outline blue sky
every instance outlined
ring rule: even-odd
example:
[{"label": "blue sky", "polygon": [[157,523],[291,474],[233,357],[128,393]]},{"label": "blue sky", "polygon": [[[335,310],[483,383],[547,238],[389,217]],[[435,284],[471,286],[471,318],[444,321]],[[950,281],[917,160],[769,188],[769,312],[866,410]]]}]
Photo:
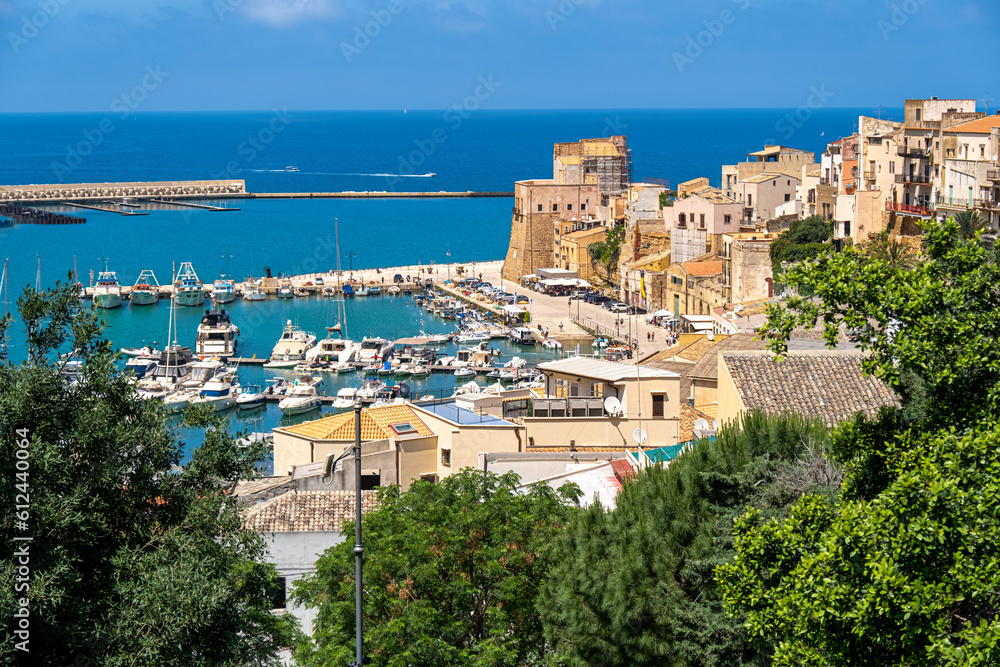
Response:
[{"label": "blue sky", "polygon": [[999,106],[1000,90],[995,65],[1000,59],[1000,2],[983,0],[371,0],[0,0],[0,16],[5,34],[0,50],[1,111],[105,111],[122,102],[143,111],[258,109],[445,109],[478,94],[483,108],[799,107],[817,90],[826,91],[826,106],[901,107],[903,98],[940,96],[983,99],[989,90]]}]

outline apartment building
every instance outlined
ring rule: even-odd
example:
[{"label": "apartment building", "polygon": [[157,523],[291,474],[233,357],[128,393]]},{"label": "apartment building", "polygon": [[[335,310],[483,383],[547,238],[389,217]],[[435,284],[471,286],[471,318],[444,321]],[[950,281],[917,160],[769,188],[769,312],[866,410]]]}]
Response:
[{"label": "apartment building", "polygon": [[[767,221],[781,215],[782,207],[792,202],[801,188],[801,180],[798,176],[785,174],[765,172],[740,181],[737,185],[737,199],[742,207],[742,219],[740,224],[744,226],[754,226],[759,222]],[[736,229],[725,230],[724,233],[739,232],[738,225]]]},{"label": "apartment building", "polygon": [[747,154],[747,161],[732,165],[723,165],[722,170],[722,190],[725,195],[738,201],[738,183],[764,173],[781,174],[799,178],[802,172],[802,166],[816,164],[815,153],[798,149],[775,145],[768,145],[762,150]]},{"label": "apartment building", "polygon": [[944,154],[939,186],[935,193],[935,213],[942,218],[965,210],[974,209],[995,228],[1000,224],[1000,125],[1000,113],[951,127],[943,132],[942,142]]}]

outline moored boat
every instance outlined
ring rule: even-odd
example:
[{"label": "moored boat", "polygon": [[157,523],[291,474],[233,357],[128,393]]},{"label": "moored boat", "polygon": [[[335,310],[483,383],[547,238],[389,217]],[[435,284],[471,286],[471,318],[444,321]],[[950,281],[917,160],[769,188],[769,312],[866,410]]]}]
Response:
[{"label": "moored boat", "polygon": [[212,301],[221,304],[230,303],[236,299],[235,281],[226,279],[225,276],[222,276],[214,282],[212,288]]},{"label": "moored boat", "polygon": [[237,338],[240,334],[239,328],[232,322],[229,315],[225,309],[219,310],[206,310],[197,329],[195,348],[196,356],[221,357],[227,357],[236,355],[238,342]]},{"label": "moored boat", "polygon": [[181,264],[174,285],[174,303],[180,306],[201,307],[204,303],[205,297],[204,286],[198,277],[190,262],[185,262]]},{"label": "moored boat", "polygon": [[144,269],[141,272],[129,295],[130,304],[135,306],[152,305],[157,303],[159,299],[159,284],[152,270]]},{"label": "moored boat", "polygon": [[321,399],[317,392],[315,387],[307,384],[298,384],[292,387],[285,393],[285,397],[279,403],[279,408],[285,415],[292,416],[308,413],[321,407]]},{"label": "moored boat", "polygon": [[94,289],[94,302],[97,307],[104,309],[112,309],[122,306],[122,291],[115,272],[108,270],[107,259],[105,259],[105,269],[99,273],[97,283]]}]

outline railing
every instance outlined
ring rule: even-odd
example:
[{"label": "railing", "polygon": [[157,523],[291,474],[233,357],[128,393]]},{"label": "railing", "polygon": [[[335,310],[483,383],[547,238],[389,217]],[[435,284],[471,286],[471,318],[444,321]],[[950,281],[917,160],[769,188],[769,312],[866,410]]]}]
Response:
[{"label": "railing", "polygon": [[862,173],[865,180],[875,180],[877,177],[877,171],[873,170],[866,170]]},{"label": "railing", "polygon": [[825,178],[821,177],[820,180],[820,185],[827,186],[834,184],[832,183],[830,178]]},{"label": "railing", "polygon": [[897,155],[901,157],[915,159],[922,159],[928,157],[928,151],[925,149],[901,147],[897,151]]},{"label": "railing", "polygon": [[1000,170],[987,170],[986,180],[993,182],[1000,182]]},{"label": "railing", "polygon": [[885,210],[924,216],[930,216],[930,210],[924,206],[912,205],[889,201],[886,201],[885,206]]},{"label": "railing", "polygon": [[902,183],[925,184],[930,183],[930,176],[917,174],[897,174],[894,179],[895,183]]},{"label": "railing", "polygon": [[[585,329],[595,334],[600,334],[606,336],[612,340],[624,343],[632,343],[638,340],[635,338],[629,338],[628,333],[628,322],[625,326],[626,331],[622,332],[620,328],[616,329],[601,324],[588,318],[580,318],[573,314],[570,314],[570,320]],[[632,316],[622,314],[618,314],[617,317],[622,318],[627,318]]]},{"label": "railing", "polygon": [[1000,207],[1000,203],[996,200],[988,198],[976,198],[971,200],[964,198],[947,197],[939,194],[936,198],[936,204],[943,207],[960,209],[981,208],[989,208],[994,209]]},{"label": "railing", "polygon": [[568,398],[556,398],[532,399],[532,412],[534,417],[553,418],[578,417],[605,417],[603,398],[599,397],[570,397]]}]

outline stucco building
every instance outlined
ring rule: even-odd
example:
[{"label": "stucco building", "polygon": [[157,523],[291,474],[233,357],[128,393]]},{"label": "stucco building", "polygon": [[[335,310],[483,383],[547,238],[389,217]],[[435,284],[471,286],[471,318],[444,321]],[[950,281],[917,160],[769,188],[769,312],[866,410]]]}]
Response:
[{"label": "stucco building", "polygon": [[732,165],[723,165],[722,170],[722,190],[725,195],[733,199],[739,200],[738,183],[764,173],[782,174],[799,178],[802,172],[802,167],[816,162],[816,156],[813,152],[776,145],[768,145],[762,150],[747,154],[747,161]]}]

